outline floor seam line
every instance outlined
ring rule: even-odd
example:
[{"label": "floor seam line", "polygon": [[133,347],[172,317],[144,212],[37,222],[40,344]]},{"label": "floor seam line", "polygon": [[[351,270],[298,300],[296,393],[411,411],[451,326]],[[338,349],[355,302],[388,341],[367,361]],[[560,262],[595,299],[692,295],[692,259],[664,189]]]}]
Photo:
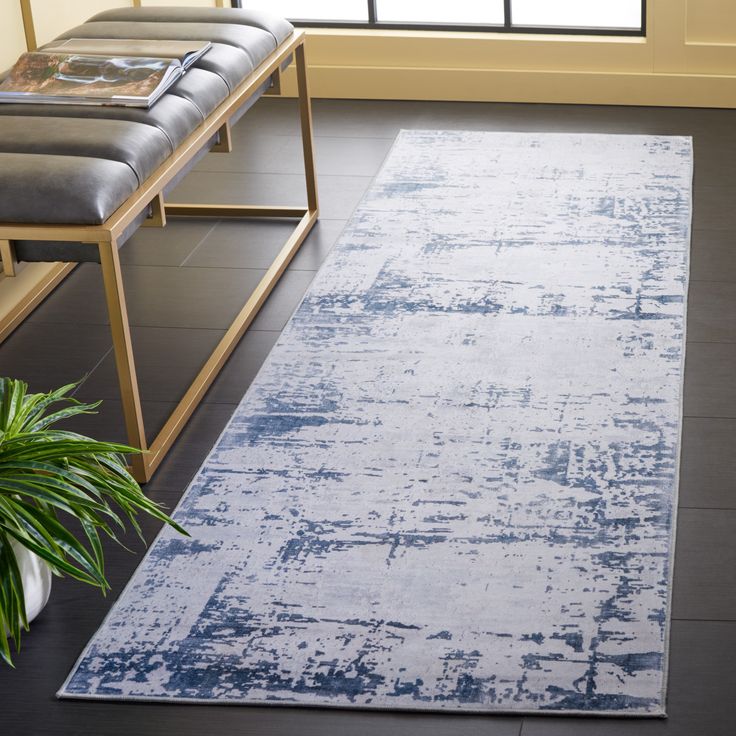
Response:
[{"label": "floor seam line", "polygon": [[214,222],[214,223],[207,231],[205,235],[203,236],[186,257],[179,265],[179,267],[184,267],[187,262],[194,254],[211,234],[218,226],[223,220],[219,219]]},{"label": "floor seam line", "polygon": [[92,375],[94,372],[114,350],[114,346],[111,345],[110,347],[97,362],[89,372],[83,378],[75,389],[70,396],[75,397],[78,392]]}]

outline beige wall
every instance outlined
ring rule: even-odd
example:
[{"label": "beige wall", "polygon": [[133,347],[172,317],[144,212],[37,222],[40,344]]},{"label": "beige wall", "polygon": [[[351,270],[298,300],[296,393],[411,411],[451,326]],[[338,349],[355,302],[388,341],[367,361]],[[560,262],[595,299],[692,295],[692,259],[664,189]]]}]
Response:
[{"label": "beige wall", "polygon": [[23,30],[19,0],[0,0],[0,69],[5,69],[11,66],[20,53],[25,50],[25,41]]},{"label": "beige wall", "polygon": [[[142,0],[141,5],[146,6],[216,6],[216,0]],[[229,2],[225,4],[229,6]]]},{"label": "beige wall", "polygon": [[[468,33],[345,31],[323,29],[310,32],[309,62],[312,93],[318,97],[335,97],[509,101],[723,107],[736,108],[736,0],[648,0],[648,33],[646,39],[563,36],[533,36]],[[284,87],[288,93],[294,93],[293,78]]]},{"label": "beige wall", "polygon": [[[31,0],[37,41],[39,45],[51,40],[56,36],[74,26],[82,23],[96,13],[109,9],[134,4],[132,0]],[[143,0],[140,4],[144,5],[215,6],[215,0],[148,0]],[[0,0],[0,2],[8,6],[14,6],[18,19],[21,18],[17,9],[19,5],[18,0]],[[8,32],[18,35],[19,22],[17,19],[13,29]],[[3,22],[6,17],[3,12]],[[22,25],[20,31],[22,39]]]},{"label": "beige wall", "polygon": [[125,0],[32,0],[32,7],[36,33],[36,38],[39,45],[48,42],[61,33],[74,26],[82,23],[96,13],[108,9],[132,4]]},{"label": "beige wall", "polygon": [[734,0],[690,0],[687,4],[687,35],[689,41],[728,43],[736,43],[736,13],[734,13]]}]

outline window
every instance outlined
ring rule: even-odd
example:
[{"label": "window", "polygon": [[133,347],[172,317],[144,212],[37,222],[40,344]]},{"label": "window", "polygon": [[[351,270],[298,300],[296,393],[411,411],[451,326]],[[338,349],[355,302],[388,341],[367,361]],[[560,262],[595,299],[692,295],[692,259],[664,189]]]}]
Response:
[{"label": "window", "polygon": [[643,3],[639,0],[512,0],[511,7],[512,20],[514,24],[524,27],[555,28],[625,29],[638,31],[642,28],[643,14]]},{"label": "window", "polygon": [[263,9],[283,15],[299,25],[327,25],[351,27],[398,28],[405,29],[420,28],[456,30],[487,30],[497,32],[549,33],[584,33],[606,35],[645,35],[645,0],[445,0],[441,2],[428,2],[424,0],[241,0],[241,6]]},{"label": "window", "polygon": [[354,22],[366,22],[368,18],[366,0],[242,0],[242,7],[249,8],[255,8],[271,12],[290,19],[301,21]]},{"label": "window", "polygon": [[421,2],[421,0],[376,0],[376,17],[379,22],[417,23],[428,24],[460,24],[503,25],[504,21],[504,0],[452,0],[448,2]]}]

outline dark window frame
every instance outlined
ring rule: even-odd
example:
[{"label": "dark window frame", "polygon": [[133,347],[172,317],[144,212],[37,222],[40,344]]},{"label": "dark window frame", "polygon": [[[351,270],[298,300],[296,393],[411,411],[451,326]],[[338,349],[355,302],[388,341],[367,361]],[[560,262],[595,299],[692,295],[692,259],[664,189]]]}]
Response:
[{"label": "dark window frame", "polygon": [[[514,25],[512,21],[511,6],[512,0],[504,0],[504,13],[505,21],[503,25],[465,24],[416,23],[406,22],[398,23],[377,21],[376,4],[378,0],[366,0],[368,21],[362,22],[316,21],[293,19],[294,25],[300,27],[319,27],[357,29],[400,30],[422,30],[530,34],[611,36],[634,37],[646,37],[646,0],[641,0],[641,27],[633,29],[568,27],[563,26],[545,27],[524,26]],[[242,4],[241,0],[232,0],[232,5],[239,8]]]}]

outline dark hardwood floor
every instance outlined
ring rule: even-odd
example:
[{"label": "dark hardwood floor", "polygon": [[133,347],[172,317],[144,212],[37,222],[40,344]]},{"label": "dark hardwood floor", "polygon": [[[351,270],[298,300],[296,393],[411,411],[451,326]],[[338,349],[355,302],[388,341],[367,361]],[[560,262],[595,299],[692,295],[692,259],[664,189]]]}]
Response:
[{"label": "dark hardwood floor", "polygon": [[[667,720],[471,716],[310,709],[56,701],[53,695],[134,569],[140,557],[109,546],[108,570],[113,592],[105,599],[96,591],[70,580],[55,581],[51,602],[24,639],[15,670],[0,668],[0,733],[9,736],[209,735],[308,736],[387,734],[399,736],[599,736],[729,736],[736,732],[736,353],[736,111],[511,104],[338,101],[314,101],[322,220],[301,250],[147,490],[153,498],[172,507],[213,444],[383,160],[400,128],[594,132],[692,135],[695,142],[695,199],[684,411],[685,415],[673,609]],[[151,430],[157,429],[259,276],[284,233],[283,225],[211,221],[140,231],[122,250],[145,415]],[[0,373],[26,379],[36,391],[88,376],[77,392],[84,399],[105,399],[101,413],[74,426],[98,437],[124,439],[99,273],[95,265],[83,265],[0,348]],[[236,126],[234,154],[210,154],[180,186],[174,198],[297,204],[304,201],[296,108],[290,100],[263,100]],[[158,528],[146,521],[145,534],[150,541]],[[128,539],[139,553],[143,545]]]}]

